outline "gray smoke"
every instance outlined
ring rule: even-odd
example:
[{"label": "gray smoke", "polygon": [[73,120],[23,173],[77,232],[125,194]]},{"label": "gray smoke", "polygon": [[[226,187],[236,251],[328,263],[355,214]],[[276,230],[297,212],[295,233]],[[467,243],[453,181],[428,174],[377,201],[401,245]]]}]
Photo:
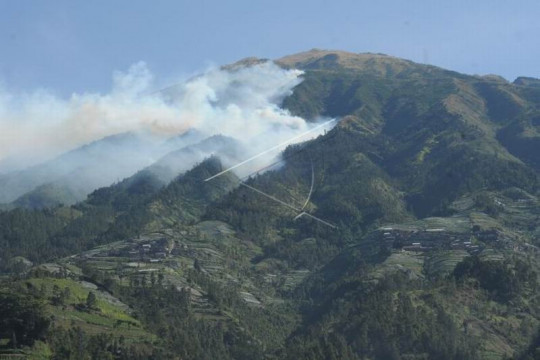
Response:
[{"label": "gray smoke", "polygon": [[[196,131],[202,138],[217,135],[223,135],[238,140],[246,150],[238,159],[246,158],[283,142],[307,131],[315,126],[279,107],[283,98],[291,94],[295,86],[301,82],[302,71],[283,69],[271,62],[225,70],[218,68],[209,69],[201,75],[180,83],[164,91],[155,91],[154,77],[142,61],[130,67],[128,71],[114,73],[112,90],[106,94],[89,93],[74,94],[68,99],[63,99],[43,90],[25,94],[11,94],[5,89],[0,89],[0,172],[7,172],[53,158],[67,151],[112,135],[129,133],[145,140],[136,142],[133,149],[126,147],[103,156],[115,157],[114,166],[107,166],[107,183],[112,178],[122,178],[156,161],[168,152],[185,145],[184,141],[170,141],[189,130]],[[281,148],[238,170],[242,173],[268,162],[277,156]],[[321,133],[326,129],[322,128],[294,141],[301,142]],[[77,164],[61,164],[60,168],[65,169],[64,178]],[[99,173],[93,170],[94,178],[101,178]],[[95,142],[93,146],[99,148],[101,142]],[[121,164],[130,165],[123,168]]]}]

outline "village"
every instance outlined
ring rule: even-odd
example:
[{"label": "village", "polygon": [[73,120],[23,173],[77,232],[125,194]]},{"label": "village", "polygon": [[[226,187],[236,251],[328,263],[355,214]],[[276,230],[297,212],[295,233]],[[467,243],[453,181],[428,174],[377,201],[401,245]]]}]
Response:
[{"label": "village", "polygon": [[502,231],[495,229],[482,230],[477,227],[473,227],[470,232],[461,232],[451,231],[444,228],[427,228],[423,229],[413,228],[396,228],[387,226],[379,228],[376,233],[376,237],[388,248],[401,249],[402,251],[423,252],[429,252],[437,250],[464,250],[471,254],[476,254],[485,248],[488,244],[492,247],[509,247],[512,241],[506,237]]}]

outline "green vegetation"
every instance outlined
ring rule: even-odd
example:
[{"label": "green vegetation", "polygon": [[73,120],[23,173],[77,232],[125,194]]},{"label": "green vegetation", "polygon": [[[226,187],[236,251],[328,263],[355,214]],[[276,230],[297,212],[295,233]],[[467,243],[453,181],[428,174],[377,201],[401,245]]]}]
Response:
[{"label": "green vegetation", "polygon": [[9,345],[15,348],[21,345],[32,345],[34,341],[43,338],[45,332],[49,326],[49,320],[44,311],[44,305],[40,302],[30,296],[1,289],[0,296],[0,313],[1,325],[0,338],[9,339]]},{"label": "green vegetation", "polygon": [[[538,356],[540,321],[539,279],[540,213],[538,166],[538,87],[529,80],[516,84],[485,78],[467,76],[382,55],[357,55],[338,52],[313,51],[279,60],[281,65],[305,69],[304,80],[282,104],[294,114],[313,119],[322,116],[343,118],[333,130],[311,141],[289,147],[283,152],[281,165],[242,181],[230,173],[208,182],[201,181],[223,169],[219,159],[212,157],[165,185],[153,171],[142,171],[112,186],[96,190],[81,204],[38,210],[11,209],[0,213],[0,351],[40,359],[505,359],[533,359]],[[291,208],[301,208],[329,224],[299,214]],[[263,191],[292,207],[269,199],[249,187]]]},{"label": "green vegetation", "polygon": [[537,273],[533,271],[530,265],[519,259],[514,260],[513,262],[505,261],[482,261],[476,256],[466,258],[456,266],[453,275],[458,281],[472,278],[478,281],[480,287],[488,291],[494,300],[503,301],[509,301],[521,294],[526,290],[535,293],[538,284]]}]

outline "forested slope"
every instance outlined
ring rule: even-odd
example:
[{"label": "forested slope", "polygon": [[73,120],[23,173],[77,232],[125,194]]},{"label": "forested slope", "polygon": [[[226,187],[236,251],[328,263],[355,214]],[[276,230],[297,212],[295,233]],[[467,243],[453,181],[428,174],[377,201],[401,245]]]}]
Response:
[{"label": "forested slope", "polygon": [[[150,168],[110,187],[99,189],[78,205],[35,211],[18,209],[0,213],[0,247],[7,288],[28,300],[44,303],[38,315],[48,321],[18,345],[3,333],[5,351],[15,347],[29,354],[57,352],[62,339],[69,339],[58,358],[67,359],[79,349],[87,355],[103,350],[110,358],[205,359],[472,359],[536,358],[540,325],[538,289],[540,218],[537,117],[540,98],[536,82],[522,79],[512,83],[497,77],[470,76],[383,55],[314,50],[276,60],[282,66],[304,69],[304,79],[282,103],[291,112],[316,122],[321,117],[338,118],[336,127],[318,138],[286,148],[276,164],[241,180],[230,172],[209,181],[203,181],[225,168],[217,157],[211,157],[167,183]],[[82,296],[83,281],[94,285],[104,299],[110,295],[134,324],[132,332],[144,339],[140,348],[120,339],[123,324],[111,328],[107,311],[78,306],[80,300],[68,295],[63,306],[49,289],[60,279]],[[113,335],[86,343],[77,340],[77,334],[94,335],[92,321],[104,321],[98,332]],[[74,311],[87,314],[78,326],[57,320],[59,314]],[[252,58],[229,68],[257,63]],[[37,291],[35,283],[45,283],[45,291]]]}]

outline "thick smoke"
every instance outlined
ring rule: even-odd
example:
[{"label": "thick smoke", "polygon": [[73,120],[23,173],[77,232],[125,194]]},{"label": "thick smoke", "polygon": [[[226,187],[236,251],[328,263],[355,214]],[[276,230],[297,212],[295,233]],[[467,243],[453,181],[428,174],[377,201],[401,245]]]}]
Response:
[{"label": "thick smoke", "polygon": [[[0,89],[0,172],[5,172],[49,159],[67,151],[111,135],[129,132],[145,137],[145,144],[153,144],[150,150],[136,148],[133,156],[144,157],[144,161],[126,162],[140,168],[149,165],[172,148],[154,146],[191,129],[207,137],[220,134],[239,140],[247,151],[231,161],[241,160],[285,141],[315,126],[279,107],[280,102],[301,82],[301,72],[297,70],[285,70],[270,62],[243,67],[224,69],[217,68],[211,69],[198,76],[161,91],[155,91],[154,78],[144,63],[140,62],[130,67],[127,72],[116,72],[113,76],[113,86],[108,94],[89,93],[72,95],[69,99],[63,99],[43,90],[21,95],[12,95],[8,91]],[[251,169],[278,155],[275,151],[257,164],[249,164]],[[113,175],[120,177],[127,176],[136,169],[130,168]],[[297,141],[303,141],[325,130],[320,129]],[[116,151],[111,157],[120,155]]]},{"label": "thick smoke", "polygon": [[[156,96],[144,96],[144,92],[151,86],[152,76],[144,63],[136,63],[125,73],[114,73],[112,91],[108,94],[74,94],[68,99],[62,99],[42,90],[31,93],[14,96],[4,91],[0,91],[0,159],[13,158],[20,164],[21,160],[33,162],[38,162],[107,136],[132,131],[146,131],[163,135],[167,132],[180,132],[186,128],[178,120],[178,109],[171,106]],[[173,129],[170,124],[177,124]]]},{"label": "thick smoke", "polygon": [[159,137],[173,136],[194,127],[208,136],[218,134],[229,136],[248,142],[255,142],[258,148],[272,145],[309,129],[309,124],[299,117],[292,116],[277,105],[301,80],[299,70],[284,70],[270,62],[232,70],[212,69],[197,77],[162,92],[149,93],[152,89],[154,79],[144,62],[139,62],[129,68],[128,72],[116,72],[113,77],[113,87],[109,94],[74,94],[68,99],[61,99],[44,90],[15,96],[0,88],[0,159],[14,158],[39,161],[104,137],[125,132],[147,132]]}]

